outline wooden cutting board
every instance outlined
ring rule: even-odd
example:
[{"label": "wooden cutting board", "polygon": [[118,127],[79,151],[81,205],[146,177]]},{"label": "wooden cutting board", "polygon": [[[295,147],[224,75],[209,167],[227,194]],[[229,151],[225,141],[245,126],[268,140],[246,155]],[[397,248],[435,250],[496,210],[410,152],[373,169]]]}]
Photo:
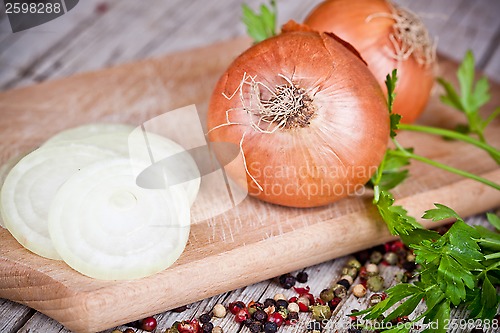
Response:
[{"label": "wooden cutting board", "polygon": [[[0,228],[0,296],[32,307],[59,321],[69,329],[79,332],[95,332],[282,274],[376,245],[392,239],[371,204],[369,196],[346,199],[326,207],[310,209],[292,209],[272,205],[248,198],[235,208],[215,217],[199,221],[192,226],[190,239],[183,255],[172,267],[158,274],[141,280],[120,282],[94,280],[77,273],[61,262],[44,259],[24,250],[5,230]],[[204,114],[213,85],[232,59],[251,43],[246,39],[239,39],[201,49],[171,55],[158,59],[148,60],[5,92],[0,95],[0,160],[1,164],[36,147],[52,135],[63,129],[90,122],[123,122],[138,125],[149,119],[179,107],[195,104]],[[395,191],[399,203],[403,205],[415,216],[419,216],[435,202],[449,205],[465,216],[500,206],[500,193],[482,185],[415,162],[411,167],[412,177]],[[457,142],[448,142],[437,137],[403,132],[399,138],[406,146],[413,146],[418,153],[500,182],[500,170],[484,152]],[[463,118],[440,104],[437,90],[433,95],[422,121],[428,124],[451,127]],[[457,64],[441,59],[440,75],[453,79]],[[497,120],[488,133],[488,139],[496,146],[500,146],[500,124]],[[500,86],[493,85],[493,102],[486,109],[492,111],[491,105],[500,105]]]}]

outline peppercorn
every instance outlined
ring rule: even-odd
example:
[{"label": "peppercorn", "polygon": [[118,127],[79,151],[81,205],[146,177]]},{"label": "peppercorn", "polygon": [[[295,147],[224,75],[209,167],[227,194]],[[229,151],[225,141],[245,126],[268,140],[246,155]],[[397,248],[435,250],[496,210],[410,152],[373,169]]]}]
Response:
[{"label": "peppercorn", "polygon": [[298,311],[289,311],[287,316],[286,319],[287,320],[298,320],[299,316],[299,315]]},{"label": "peppercorn", "polygon": [[260,322],[262,322],[266,321],[268,316],[266,312],[262,310],[258,310],[253,313],[252,318]]},{"label": "peppercorn", "polygon": [[264,308],[270,307],[271,306],[276,306],[276,301],[274,299],[268,298],[264,301]]},{"label": "peppercorn", "polygon": [[165,333],[180,333],[178,329],[178,325],[181,323],[177,321],[173,323],[172,327],[168,329]]},{"label": "peppercorn", "polygon": [[215,317],[221,318],[225,317],[226,313],[226,308],[221,304],[216,304],[213,309],[212,312]]},{"label": "peppercorn", "polygon": [[222,327],[218,326],[215,326],[212,331],[212,333],[223,333],[223,331]]},{"label": "peppercorn", "polygon": [[278,309],[282,308],[286,309],[288,306],[288,301],[285,299],[280,299],[276,301],[276,306]]},{"label": "peppercorn", "polygon": [[124,332],[125,333],[135,333],[135,330],[131,328],[127,328]]},{"label": "peppercorn", "polygon": [[152,331],[157,327],[157,322],[155,318],[151,317],[149,317],[142,319],[139,323],[139,328],[145,331],[151,332]]},{"label": "peppercorn", "polygon": [[395,275],[395,281],[399,283],[406,283],[408,282],[408,278],[407,275],[404,274],[404,272],[397,272]]},{"label": "peppercorn", "polygon": [[342,298],[346,297],[347,293],[347,288],[346,290],[345,286],[339,284],[335,284],[332,289],[334,293],[335,296],[338,297]]},{"label": "peppercorn", "polygon": [[370,277],[367,281],[367,288],[374,292],[377,292],[382,290],[384,285],[384,279],[382,276],[378,275]]},{"label": "peppercorn", "polygon": [[296,279],[299,283],[306,283],[308,280],[308,274],[304,271],[302,271],[297,274]]},{"label": "peppercorn", "polygon": [[358,284],[353,287],[353,292],[354,296],[359,297],[357,298],[364,297],[366,295],[367,291],[365,287],[361,284]]},{"label": "peppercorn", "polygon": [[279,277],[279,282],[282,288],[283,287],[285,289],[290,289],[295,285],[296,281],[295,277],[290,274],[284,274]]},{"label": "peppercorn", "polygon": [[209,313],[205,313],[201,315],[200,314],[199,321],[203,324],[208,323],[212,319],[212,315]]},{"label": "peppercorn", "polygon": [[120,330],[116,329],[111,332],[112,333],[124,333]]},{"label": "peppercorn", "polygon": [[262,326],[262,324],[258,322],[253,322],[247,326],[250,332],[254,333],[258,333],[261,332]]},{"label": "peppercorn", "polygon": [[214,325],[210,322],[206,322],[208,323],[204,323],[202,327],[202,332],[205,333],[212,333],[213,331]]},{"label": "peppercorn", "polygon": [[380,294],[374,293],[376,294],[372,294],[369,299],[369,305],[372,306],[373,306],[379,303],[383,300],[382,295]]},{"label": "peppercorn", "polygon": [[309,298],[308,298],[304,296],[301,296],[297,299],[297,303],[299,307],[301,312],[306,312],[309,310],[310,302]]},{"label": "peppercorn", "polygon": [[349,289],[351,284],[345,279],[341,279],[336,283],[341,285],[343,286],[347,289]]},{"label": "peppercorn", "polygon": [[296,303],[292,302],[288,304],[287,309],[290,312],[297,312],[297,314],[300,310],[299,305]]},{"label": "peppercorn", "polygon": [[407,261],[402,264],[402,268],[406,270],[406,271],[411,273],[412,272],[415,270],[417,265],[416,264],[413,260],[413,262],[409,261]]},{"label": "peppercorn", "polygon": [[406,261],[411,262],[415,262],[416,257],[415,254],[414,254],[410,252],[411,253],[408,253],[406,257]]},{"label": "peppercorn", "polygon": [[286,298],[283,294],[279,293],[277,294],[275,294],[273,298],[276,302],[280,300],[286,300]]},{"label": "peppercorn", "polygon": [[330,307],[325,305],[315,305],[310,307],[310,309],[312,313],[313,318],[318,321],[327,320],[331,318],[332,314]]},{"label": "peppercorn", "polygon": [[277,312],[275,312],[268,316],[268,322],[272,322],[276,323],[277,327],[281,327],[285,320],[286,316],[284,317],[281,313]]},{"label": "peppercorn", "polygon": [[398,261],[398,257],[396,253],[392,252],[387,252],[384,256],[384,260],[390,265],[396,265]]},{"label": "peppercorn", "polygon": [[229,309],[231,313],[235,315],[242,309],[246,308],[246,305],[241,301],[237,301],[229,304]]},{"label": "peppercorn", "polygon": [[321,291],[320,295],[320,299],[326,302],[327,302],[331,301],[334,297],[335,296],[333,290],[331,289],[325,289]]},{"label": "peppercorn", "polygon": [[343,276],[344,275],[348,275],[352,277],[351,278],[355,279],[358,274],[358,269],[357,269],[353,267],[344,267],[341,272]]},{"label": "peppercorn", "polygon": [[342,299],[339,297],[334,297],[329,303],[328,301],[328,305],[332,311],[336,308],[341,301]]},{"label": "peppercorn", "polygon": [[267,321],[269,322],[264,323],[263,328],[264,332],[267,333],[276,333],[278,329],[278,327],[276,323],[275,322],[271,322]]},{"label": "peppercorn", "polygon": [[362,266],[360,262],[357,259],[353,258],[349,260],[346,264],[347,267],[352,267],[358,269]]},{"label": "peppercorn", "polygon": [[368,276],[372,276],[380,274],[379,273],[379,269],[377,265],[372,263],[366,265],[366,272]]},{"label": "peppercorn", "polygon": [[342,275],[340,279],[341,280],[345,280],[350,284],[348,285],[352,285],[354,280],[353,277],[352,277],[349,275]]},{"label": "peppercorn", "polygon": [[248,319],[249,319],[250,316],[247,308],[242,308],[244,309],[240,309],[235,315],[235,321],[239,323],[241,323]]},{"label": "peppercorn", "polygon": [[370,256],[370,262],[374,264],[378,264],[382,261],[383,257],[382,253],[378,251],[373,251]]},{"label": "peppercorn", "polygon": [[362,267],[361,267],[359,271],[359,275],[360,279],[365,280],[368,278],[368,274],[365,266],[364,266]]}]

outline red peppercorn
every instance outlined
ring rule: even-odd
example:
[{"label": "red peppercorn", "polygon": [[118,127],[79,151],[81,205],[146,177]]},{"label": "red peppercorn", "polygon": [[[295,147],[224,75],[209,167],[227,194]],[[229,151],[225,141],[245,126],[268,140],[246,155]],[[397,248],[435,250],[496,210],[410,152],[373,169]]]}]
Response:
[{"label": "red peppercorn", "polygon": [[154,330],[157,326],[157,322],[155,318],[151,317],[147,317],[147,318],[141,320],[139,326],[140,329],[150,332]]},{"label": "red peppercorn", "polygon": [[366,280],[368,279],[368,275],[366,266],[362,266],[359,270],[359,273],[358,273],[361,280]]},{"label": "red peppercorn", "polygon": [[291,303],[293,303],[297,301],[298,297],[296,296],[294,296],[290,298],[288,302]]},{"label": "red peppercorn", "polygon": [[178,324],[177,327],[179,333],[199,333],[200,331],[200,326],[198,320],[194,319],[190,321],[184,321]]},{"label": "red peppercorn", "polygon": [[250,318],[249,312],[248,312],[247,308],[242,308],[244,309],[240,309],[235,316],[235,318],[236,322],[241,323]]},{"label": "red peppercorn", "polygon": [[246,305],[241,301],[236,301],[238,302],[233,302],[229,304],[229,309],[231,313],[235,315],[242,309],[246,308]]},{"label": "red peppercorn", "polygon": [[315,303],[316,304],[322,305],[326,305],[326,302],[320,298],[316,298]]},{"label": "red peppercorn", "polygon": [[284,322],[285,318],[278,312],[274,312],[268,317],[268,321],[270,322],[274,322],[279,328]]},{"label": "red peppercorn", "polygon": [[328,304],[331,310],[334,310],[342,300],[342,298],[338,297],[334,297]]}]

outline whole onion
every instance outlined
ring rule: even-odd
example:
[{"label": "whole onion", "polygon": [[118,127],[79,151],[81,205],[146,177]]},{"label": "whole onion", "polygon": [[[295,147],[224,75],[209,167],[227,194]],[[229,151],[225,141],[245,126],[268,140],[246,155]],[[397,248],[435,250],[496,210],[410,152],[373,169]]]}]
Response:
[{"label": "whole onion", "polygon": [[[312,207],[328,204],[362,189],[364,184],[369,180],[384,156],[389,136],[389,119],[385,98],[377,82],[357,53],[351,46],[332,34],[315,32],[292,21],[284,26],[281,34],[254,45],[236,59],[218,81],[209,104],[208,118],[209,140],[215,142],[229,142],[240,146],[240,163],[233,163],[226,167],[226,171],[233,180],[249,190],[249,194],[265,201],[281,205],[297,207]],[[246,172],[241,176],[242,163]]]},{"label": "whole onion", "polygon": [[327,0],[319,5],[309,14],[304,23],[318,31],[332,32],[353,45],[360,53],[381,86],[385,89],[385,77],[396,67],[398,71],[398,83],[393,111],[402,115],[402,122],[411,123],[424,111],[434,82],[435,45],[432,41],[425,27],[416,15],[385,0]]}]

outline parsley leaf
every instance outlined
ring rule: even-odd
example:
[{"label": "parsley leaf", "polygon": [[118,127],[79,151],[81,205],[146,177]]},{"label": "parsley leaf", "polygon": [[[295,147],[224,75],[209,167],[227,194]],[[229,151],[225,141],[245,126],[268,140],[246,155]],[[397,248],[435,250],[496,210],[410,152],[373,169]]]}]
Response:
[{"label": "parsley leaf", "polygon": [[[457,72],[460,93],[458,93],[451,83],[442,78],[438,78],[438,83],[444,88],[445,94],[440,97],[442,102],[464,113],[467,119],[467,124],[458,127],[457,131],[463,134],[474,134],[478,136],[480,141],[486,143],[484,132],[489,123],[500,114],[500,107],[491,113],[489,117],[483,120],[479,112],[480,108],[484,106],[491,98],[490,91],[490,86],[486,77],[481,78],[475,82],[475,62],[473,53],[469,50],[466,54]],[[498,164],[500,164],[500,158],[498,155],[489,153]]]},{"label": "parsley leaf", "polygon": [[395,90],[397,81],[398,80],[397,75],[397,71],[395,68],[390,75],[389,73],[386,77],[385,83],[387,90],[388,95],[388,99],[387,103],[390,116],[390,135],[393,139],[397,134],[398,126],[402,117],[398,114],[393,113],[393,108],[394,100],[396,96]]},{"label": "parsley leaf", "polygon": [[493,225],[499,232],[500,230],[500,218],[498,215],[491,213],[487,213],[487,218],[491,225]]},{"label": "parsley leaf", "polygon": [[243,14],[242,19],[247,28],[247,32],[249,36],[253,38],[255,43],[257,43],[276,35],[276,26],[277,8],[275,0],[271,0],[270,4],[272,9],[263,4],[260,7],[260,14],[252,10],[248,5],[244,4],[242,6],[242,12]]}]

